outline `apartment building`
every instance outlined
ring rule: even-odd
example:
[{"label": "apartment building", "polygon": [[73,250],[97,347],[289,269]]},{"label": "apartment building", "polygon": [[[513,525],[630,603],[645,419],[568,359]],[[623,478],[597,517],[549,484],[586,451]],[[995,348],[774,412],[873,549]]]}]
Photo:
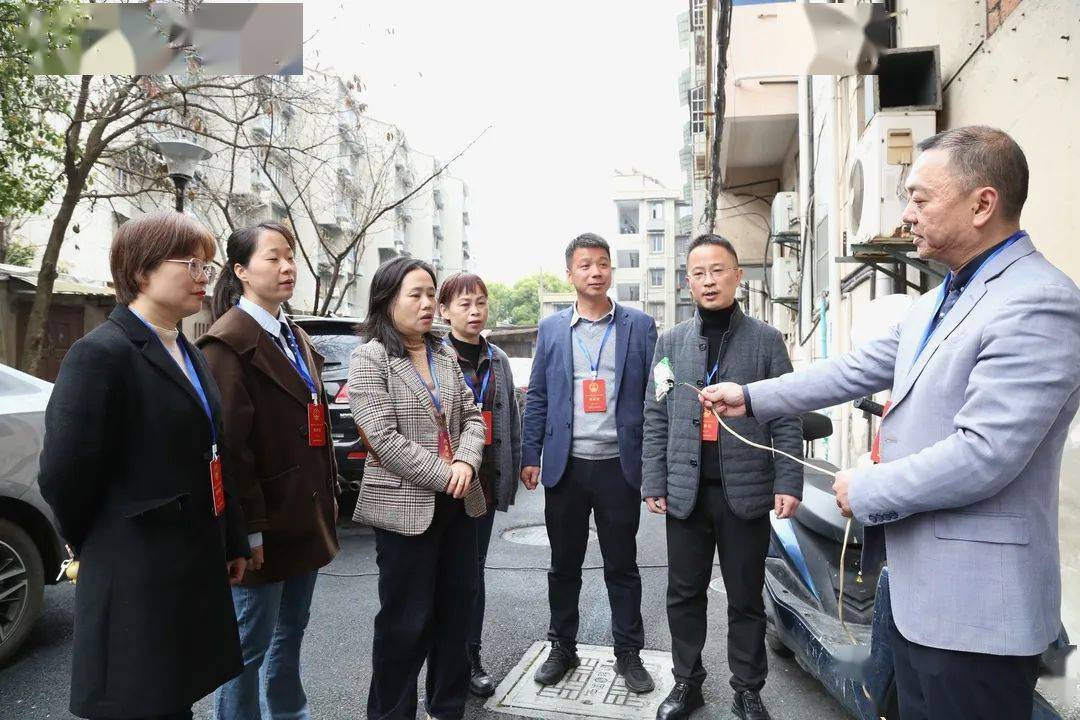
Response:
[{"label": "apartment building", "polygon": [[616,174],[614,202],[616,229],[610,237],[615,268],[613,294],[618,302],[642,310],[654,318],[660,332],[692,315],[692,306],[686,284],[686,247],[689,237],[689,208],[677,191],[671,190],[654,178],[635,170],[631,172]]},{"label": "apartment building", "polygon": [[[468,267],[468,188],[464,182],[444,171],[433,178],[442,166],[435,158],[411,147],[400,127],[368,116],[349,100],[348,81],[329,73],[310,71],[301,78],[260,78],[270,99],[266,112],[242,125],[242,139],[251,149],[239,152],[204,135],[186,137],[213,153],[196,170],[185,209],[210,227],[219,241],[219,263],[229,229],[272,219],[291,226],[299,240],[297,288],[291,305],[295,312],[361,316],[366,310],[371,276],[381,262],[401,254],[429,260],[442,276]],[[115,229],[136,214],[173,206],[173,196],[160,190],[78,205],[60,259],[60,270],[88,283],[109,282],[108,252]],[[143,151],[133,154],[131,167],[98,167],[95,185],[117,193],[138,191],[139,176],[163,175],[163,162],[152,149],[157,141],[176,136],[175,130],[141,128],[136,139]],[[14,234],[15,240],[43,250],[53,216],[48,206],[38,216],[28,219]],[[206,328],[210,317],[205,311],[189,321],[193,332]],[[303,92],[291,87],[278,93],[275,83],[303,83]],[[207,117],[208,134],[214,135],[214,116]],[[301,97],[314,98],[309,106],[295,100]]]}]

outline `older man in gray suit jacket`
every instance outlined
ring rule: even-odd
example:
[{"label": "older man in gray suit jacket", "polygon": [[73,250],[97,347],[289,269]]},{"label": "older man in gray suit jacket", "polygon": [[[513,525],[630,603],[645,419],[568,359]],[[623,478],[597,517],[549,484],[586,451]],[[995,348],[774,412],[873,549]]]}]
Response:
[{"label": "older man in gray suit jacket", "polygon": [[705,389],[708,400],[729,417],[750,413],[760,421],[831,405],[892,388],[892,405],[881,426],[881,464],[840,473],[834,487],[840,509],[866,523],[868,545],[884,535],[888,556],[894,625],[891,629],[901,716],[905,719],[1030,718],[1039,656],[1060,631],[1060,568],[1058,544],[1058,484],[1063,445],[1080,400],[1080,290],[1038,252],[1020,226],[1020,213],[1027,195],[1028,169],[1022,149],[1002,130],[965,126],[925,140],[907,182],[910,201],[905,212],[920,257],[944,262],[951,270],[941,288],[917,300],[904,320],[883,338],[803,371],[745,386],[722,384]]}]

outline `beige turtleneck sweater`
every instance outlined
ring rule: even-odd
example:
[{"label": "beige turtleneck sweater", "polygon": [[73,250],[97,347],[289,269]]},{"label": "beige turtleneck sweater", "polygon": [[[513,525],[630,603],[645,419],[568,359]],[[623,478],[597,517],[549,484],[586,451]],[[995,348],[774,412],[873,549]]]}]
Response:
[{"label": "beige turtleneck sweater", "polygon": [[422,339],[417,343],[413,343],[405,342],[405,347],[411,362],[417,370],[421,378],[431,391],[434,389],[434,382],[430,375],[430,369],[428,365],[427,354],[427,346]]},{"label": "beige turtleneck sweater", "polygon": [[188,379],[191,380],[181,351],[178,342],[179,330],[171,330],[152,325],[152,328],[161,340],[170,355],[174,360]]}]

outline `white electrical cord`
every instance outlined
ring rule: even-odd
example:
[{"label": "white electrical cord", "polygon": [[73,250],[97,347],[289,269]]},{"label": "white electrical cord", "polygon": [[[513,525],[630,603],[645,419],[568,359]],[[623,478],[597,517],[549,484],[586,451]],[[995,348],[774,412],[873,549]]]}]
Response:
[{"label": "white electrical cord", "polygon": [[[820,468],[780,450],[756,443],[742,436],[727,425],[713,407],[710,411],[724,429],[743,443],[752,447],[783,456],[812,470],[823,473],[835,479],[837,473]],[[851,532],[852,518],[848,518],[846,523],[840,561],[838,611],[838,619],[842,628],[853,644],[858,644],[857,640],[847,627],[844,619],[843,604],[845,582],[846,552]],[[677,384],[691,389],[701,397],[705,397],[700,389],[689,383],[682,382]]]}]

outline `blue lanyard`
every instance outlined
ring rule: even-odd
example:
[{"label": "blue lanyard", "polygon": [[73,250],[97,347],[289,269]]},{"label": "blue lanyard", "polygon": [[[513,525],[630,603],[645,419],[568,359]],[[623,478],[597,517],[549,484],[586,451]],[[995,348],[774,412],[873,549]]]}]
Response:
[{"label": "blue lanyard", "polygon": [[[941,284],[933,313],[921,340],[913,359],[913,365],[918,359],[939,324],[938,317],[947,295],[947,290],[951,283],[954,276],[951,270]],[[992,259],[1016,242],[1027,235],[1025,231],[1021,230],[1007,238],[1002,245],[984,260],[975,271],[960,292],[961,297],[966,288],[970,287],[975,278]]]},{"label": "blue lanyard", "polygon": [[597,378],[599,366],[601,361],[603,350],[610,334],[614,326],[614,317],[612,317],[609,322],[602,339],[598,352],[596,361],[594,362],[591,355],[582,340],[579,333],[574,333],[576,341],[588,361],[593,380]]},{"label": "blue lanyard", "polygon": [[181,352],[183,356],[190,380],[198,396],[209,421],[212,444],[212,452],[215,457],[217,453],[216,429],[212,411],[202,384],[189,355],[182,345],[180,345]]},{"label": "blue lanyard", "polygon": [[719,369],[719,358],[718,358],[711,371],[707,373],[705,379],[705,383],[707,386],[712,384],[713,379],[718,375]]},{"label": "blue lanyard", "polygon": [[[493,373],[493,350],[489,342],[487,355],[489,363],[487,371],[484,376],[481,385],[480,390],[478,395],[475,383],[469,379],[468,374],[464,375],[465,382],[473,394],[477,407],[482,406],[490,379]],[[453,347],[451,342],[448,337],[444,342],[449,346]]]},{"label": "blue lanyard", "polygon": [[[201,381],[191,359],[182,342],[178,339],[178,347],[184,360],[185,366],[189,380],[195,390],[201,405],[208,419],[212,443],[212,453],[216,457],[217,451],[216,428],[212,411]],[[164,347],[164,343],[154,330],[153,326],[135,310],[129,307],[128,309],[145,325]]]},{"label": "blue lanyard", "polygon": [[316,385],[306,365],[295,337],[290,329],[288,332],[284,333],[288,344],[293,353],[293,357],[288,358],[293,366],[304,381],[312,395],[314,401],[316,401],[318,396]]},{"label": "blue lanyard", "polygon": [[436,373],[432,351],[430,347],[427,347],[427,357],[429,366],[429,370],[434,386],[434,391],[427,384],[423,379],[419,372],[414,365],[414,370],[421,381],[421,384],[427,389],[438,414],[442,415],[441,391],[440,384]]}]

